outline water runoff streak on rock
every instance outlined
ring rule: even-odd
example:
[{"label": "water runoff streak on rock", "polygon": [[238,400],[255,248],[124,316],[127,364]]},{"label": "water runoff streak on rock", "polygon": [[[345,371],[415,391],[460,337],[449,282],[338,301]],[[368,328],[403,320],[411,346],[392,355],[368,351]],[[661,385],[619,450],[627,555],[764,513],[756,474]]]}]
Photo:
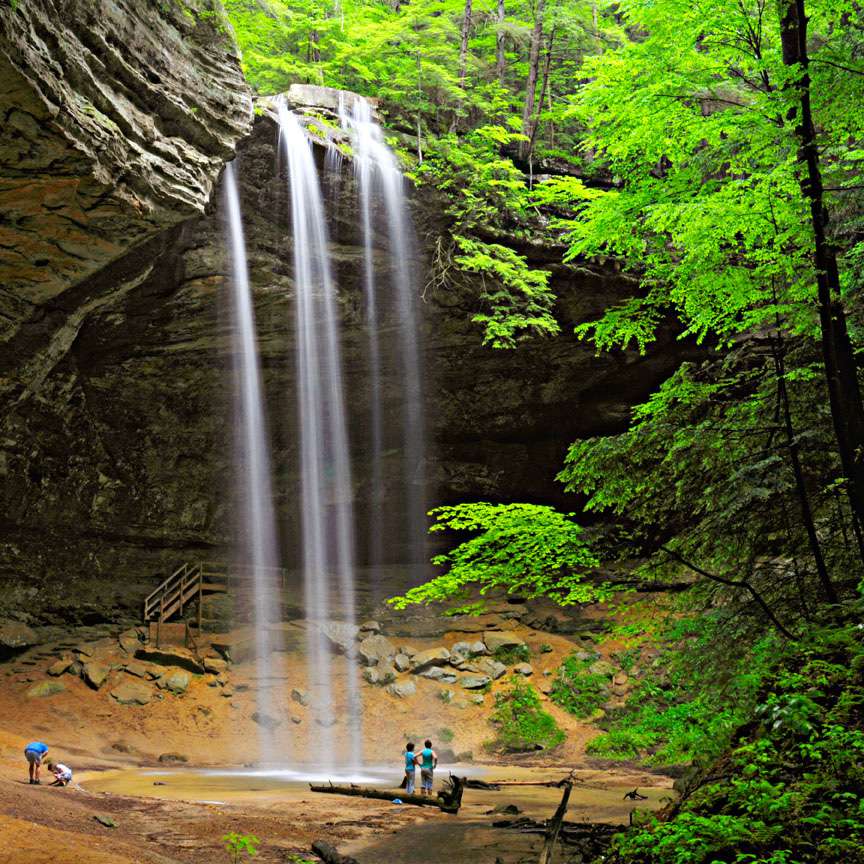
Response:
[{"label": "water runoff streak on rock", "polygon": [[405,530],[409,539],[412,575],[416,582],[422,581],[426,563],[425,438],[421,368],[421,338],[417,310],[417,280],[412,268],[414,245],[413,226],[405,200],[405,183],[394,154],[384,141],[382,130],[374,120],[367,99],[357,96],[348,112],[343,100],[339,108],[342,127],[353,132],[356,141],[354,163],[359,189],[360,209],[364,243],[364,283],[370,358],[371,396],[370,401],[372,512],[369,562],[373,569],[382,563],[384,524],[384,495],[382,475],[381,354],[379,335],[383,317],[380,307],[373,250],[375,204],[383,199],[392,276],[399,333],[400,380],[404,389],[402,396],[402,439],[400,448],[403,457]]},{"label": "water runoff streak on rock", "polygon": [[[331,725],[334,709],[333,697],[336,693],[347,701],[346,716],[339,717],[351,730],[347,745],[337,749],[339,754],[361,755],[361,711],[354,639],[345,644],[345,686],[335,687],[329,643],[321,629],[313,625],[336,617],[352,627],[355,623],[354,540],[351,468],[349,460],[336,294],[330,267],[327,232],[319,180],[309,140],[298,119],[282,99],[277,105],[280,141],[288,167],[293,237],[297,343],[298,417],[300,432],[302,547],[306,615],[312,625],[307,628],[308,674],[317,728],[311,739],[315,761],[322,766],[337,767]],[[338,592],[329,590],[334,579]],[[332,605],[331,596],[339,598]]]},{"label": "water runoff streak on rock", "polygon": [[[251,570],[251,581],[241,583],[250,586],[256,638],[257,709],[259,716],[276,717],[277,708],[272,689],[260,684],[273,678],[272,662],[279,630],[270,626],[278,622],[281,605],[281,591],[271,477],[271,465],[268,430],[263,396],[255,317],[249,280],[247,259],[235,163],[226,165],[223,189],[231,269],[229,310],[233,368],[234,504],[237,517],[237,535],[236,553],[239,566]],[[265,760],[282,751],[273,740],[273,729],[260,725],[259,730],[259,758]]]}]

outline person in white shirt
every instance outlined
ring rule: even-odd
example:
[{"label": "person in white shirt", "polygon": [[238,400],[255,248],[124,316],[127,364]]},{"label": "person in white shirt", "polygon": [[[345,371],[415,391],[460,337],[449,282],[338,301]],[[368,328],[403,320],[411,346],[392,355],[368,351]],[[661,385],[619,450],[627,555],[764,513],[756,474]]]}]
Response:
[{"label": "person in white shirt", "polygon": [[47,767],[54,775],[55,779],[51,786],[66,786],[71,782],[72,776],[72,769],[61,763],[56,763],[50,762]]}]

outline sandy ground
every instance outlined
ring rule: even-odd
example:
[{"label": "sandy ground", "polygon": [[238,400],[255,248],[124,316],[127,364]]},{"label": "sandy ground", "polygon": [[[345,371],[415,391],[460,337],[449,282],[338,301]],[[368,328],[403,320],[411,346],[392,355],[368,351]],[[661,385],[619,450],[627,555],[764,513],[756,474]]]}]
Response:
[{"label": "sandy ground", "polygon": [[[493,806],[514,803],[530,817],[548,818],[561,797],[558,789],[515,787],[499,792],[467,791],[459,816],[385,802],[312,794],[302,785],[255,788],[246,780],[237,788],[218,791],[189,779],[159,787],[139,766],[157,766],[160,753],[183,753],[190,766],[244,765],[257,755],[259,727],[253,720],[256,689],[271,686],[280,695],[305,686],[302,650],[279,654],[266,681],[257,679],[253,664],[238,664],[229,671],[234,694],[227,699],[207,676],[195,676],[184,696],[165,695],[145,706],[121,706],[109,695],[112,688],[128,678],[121,665],[129,660],[111,634],[82,646],[94,657],[116,668],[98,692],[71,675],[48,679],[46,667],[75,647],[73,634],[68,642],[31,650],[0,667],[0,864],[67,864],[188,864],[228,862],[220,837],[231,831],[258,836],[263,841],[256,862],[274,864],[309,851],[313,839],[326,839],[364,864],[513,864],[530,858],[538,838],[490,828]],[[650,798],[638,806],[657,808],[671,791],[669,779],[641,772],[591,770],[584,757],[584,746],[599,730],[573,718],[547,701],[545,706],[567,732],[568,742],[551,755],[539,754],[511,759],[509,764],[492,761],[482,746],[493,734],[488,719],[500,681],[481,705],[442,702],[440,683],[417,678],[418,694],[407,702],[364,684],[363,757],[374,764],[392,763],[396,779],[405,737],[432,737],[437,744],[486,762],[467,765],[464,772],[491,778],[559,777],[578,768],[568,819],[625,823],[632,806],[622,793],[637,786]],[[277,759],[288,763],[301,760],[321,731],[301,706],[283,695],[274,708],[283,722],[278,731]],[[28,785],[23,745],[34,737],[49,743],[52,757],[74,766],[77,784],[67,789]],[[534,683],[540,688],[574,645],[570,638],[513,626],[533,649]],[[470,638],[464,632],[433,639],[392,639],[419,649]],[[60,681],[64,691],[44,698],[28,696],[28,689],[47,680]],[[337,663],[335,715],[340,717],[347,670]],[[333,728],[334,746],[345,747],[349,731],[341,721]],[[94,818],[98,814],[110,815],[117,827],[105,827]],[[551,652],[539,653],[540,644],[553,646]]]}]

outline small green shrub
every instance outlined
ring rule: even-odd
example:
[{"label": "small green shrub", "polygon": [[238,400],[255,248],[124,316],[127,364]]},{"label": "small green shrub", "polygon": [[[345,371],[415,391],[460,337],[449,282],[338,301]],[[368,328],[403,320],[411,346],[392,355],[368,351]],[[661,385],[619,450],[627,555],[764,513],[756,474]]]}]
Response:
[{"label": "small green shrub", "polygon": [[530,660],[530,652],[527,645],[523,645],[498,648],[493,655],[494,659],[508,666],[514,665],[518,663],[527,662]]},{"label": "small green shrub", "polygon": [[455,739],[455,734],[452,729],[445,727],[438,730],[438,735],[439,739],[445,743],[450,743]]},{"label": "small green shrub", "polygon": [[229,854],[231,864],[240,864],[244,856],[253,857],[257,855],[257,847],[261,841],[253,835],[242,835],[232,831],[221,838],[226,850]]},{"label": "small green shrub", "polygon": [[607,701],[610,677],[608,675],[590,672],[591,661],[580,659],[574,654],[565,659],[559,668],[552,686],[551,699],[571,714],[581,718],[589,717]]},{"label": "small green shrub", "polygon": [[552,716],[542,709],[539,696],[534,688],[522,679],[515,677],[510,681],[511,687],[495,695],[495,710],[491,719],[497,728],[497,736],[490,744],[493,749],[515,752],[528,752],[538,749],[549,749],[560,745],[565,739],[565,735]]}]

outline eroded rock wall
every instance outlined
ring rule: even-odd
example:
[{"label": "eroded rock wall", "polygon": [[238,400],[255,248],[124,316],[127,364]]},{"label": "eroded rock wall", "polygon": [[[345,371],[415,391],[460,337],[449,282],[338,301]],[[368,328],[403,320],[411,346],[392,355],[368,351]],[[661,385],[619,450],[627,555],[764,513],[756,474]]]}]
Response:
[{"label": "eroded rock wall", "polygon": [[[30,384],[6,402],[0,427],[0,574],[6,603],[39,620],[57,609],[86,621],[134,613],[140,600],[174,565],[191,558],[223,558],[230,535],[230,341],[222,312],[226,267],[220,197],[213,196],[206,214],[160,233],[64,293],[37,321],[30,321],[45,349],[18,354],[14,338],[0,349],[0,363],[21,377],[25,356]],[[571,505],[554,480],[567,446],[575,438],[621,430],[633,403],[643,398],[692,350],[668,333],[648,356],[626,353],[598,358],[572,335],[572,326],[628,294],[633,286],[614,274],[554,266],[553,282],[560,297],[561,335],[502,352],[482,347],[480,330],[470,322],[477,290],[468,284],[426,291],[421,306],[429,452],[425,466],[430,504],[470,500],[534,500]],[[285,564],[299,564],[298,433],[295,416],[292,250],[287,183],[276,156],[276,125],[264,115],[238,149],[238,166],[274,452],[275,486]],[[332,257],[339,290],[361,564],[369,509],[367,336],[364,324],[361,244],[350,163],[337,170],[317,148],[332,234]],[[438,203],[416,196],[412,206],[420,234],[415,268],[423,274],[442,225]],[[384,398],[385,430],[400,425],[399,364],[385,361]],[[404,478],[401,454],[391,447],[384,461],[385,489],[395,502]],[[408,541],[395,522],[387,531],[386,555],[392,563],[404,560]],[[390,266],[386,237],[375,237],[376,267],[384,283]],[[383,303],[385,331],[398,325],[394,304]],[[539,264],[555,256],[538,249]]]}]

